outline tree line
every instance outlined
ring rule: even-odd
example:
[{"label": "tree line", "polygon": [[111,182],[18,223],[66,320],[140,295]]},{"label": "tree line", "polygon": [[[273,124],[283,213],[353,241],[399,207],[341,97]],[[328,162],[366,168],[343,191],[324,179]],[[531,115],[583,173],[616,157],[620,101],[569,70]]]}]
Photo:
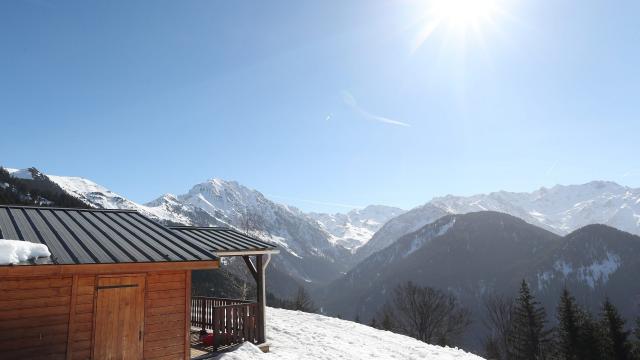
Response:
[{"label": "tree line", "polygon": [[[609,299],[605,299],[596,317],[579,304],[567,289],[563,289],[555,314],[558,325],[550,326],[547,320],[547,312],[531,292],[527,283],[523,279],[517,298],[493,295],[484,298],[485,317],[482,321],[489,333],[483,341],[484,355],[489,360],[640,360],[640,316],[636,320],[630,330],[616,307]],[[371,321],[369,326],[407,335],[430,344],[452,346],[458,344],[471,322],[471,312],[460,304],[454,295],[428,287],[423,287],[407,282],[396,287],[391,298]]]},{"label": "tree line", "polygon": [[268,306],[276,308],[280,308],[290,310],[294,310],[306,312],[313,313],[317,312],[318,310],[311,296],[304,286],[299,286],[297,291],[291,298],[285,299],[279,298],[271,293],[267,293],[266,301]]},{"label": "tree line", "polygon": [[491,333],[484,341],[485,355],[487,359],[504,360],[543,360],[547,359],[574,360],[640,360],[640,317],[637,318],[633,331],[627,328],[626,323],[615,306],[608,298],[604,300],[599,314],[595,316],[579,304],[566,288],[562,292],[556,310],[557,326],[548,326],[546,311],[531,293],[527,283],[523,280],[521,284],[518,297],[514,299],[500,296],[489,296],[484,302],[486,313],[485,325]]}]

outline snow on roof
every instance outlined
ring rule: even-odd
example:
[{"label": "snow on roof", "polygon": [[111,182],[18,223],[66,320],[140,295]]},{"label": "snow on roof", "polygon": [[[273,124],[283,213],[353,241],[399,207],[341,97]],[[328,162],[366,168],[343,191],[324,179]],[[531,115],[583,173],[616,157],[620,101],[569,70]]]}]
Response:
[{"label": "snow on roof", "polygon": [[231,352],[225,353],[213,359],[222,360],[284,359],[321,359],[330,360],[343,359],[347,360],[360,359],[419,359],[442,360],[482,360],[482,358],[459,349],[430,345],[412,338],[349,321],[315,314],[272,308],[267,308],[267,341],[270,346],[270,353],[263,353],[254,345],[246,343]]},{"label": "snow on roof", "polygon": [[14,240],[0,239],[0,265],[16,264],[29,261],[31,259],[36,259],[40,257],[49,257],[51,254],[47,246],[43,244],[33,243],[28,241]]}]

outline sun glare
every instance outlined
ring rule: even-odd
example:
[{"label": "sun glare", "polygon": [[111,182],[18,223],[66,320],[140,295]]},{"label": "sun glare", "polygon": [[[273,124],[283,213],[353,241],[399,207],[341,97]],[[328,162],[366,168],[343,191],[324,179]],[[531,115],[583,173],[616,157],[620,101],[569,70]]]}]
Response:
[{"label": "sun glare", "polygon": [[483,28],[490,25],[494,25],[497,18],[505,14],[504,10],[501,6],[502,0],[420,0],[423,8],[420,22],[422,25],[413,45],[414,51],[422,45],[432,33],[441,28],[449,33],[452,32],[458,35],[464,36],[470,31],[474,32],[478,37],[482,37]]},{"label": "sun glare", "polygon": [[431,15],[441,22],[451,26],[468,28],[467,27],[480,25],[480,23],[491,20],[495,16],[498,11],[498,5],[497,0],[432,0],[429,11]]}]

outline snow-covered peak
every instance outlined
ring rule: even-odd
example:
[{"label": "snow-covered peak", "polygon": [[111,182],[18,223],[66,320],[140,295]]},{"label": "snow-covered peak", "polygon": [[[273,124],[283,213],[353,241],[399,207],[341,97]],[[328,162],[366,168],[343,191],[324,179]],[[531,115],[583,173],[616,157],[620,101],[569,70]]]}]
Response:
[{"label": "snow-covered peak", "polygon": [[175,224],[193,225],[189,215],[192,210],[179,203],[173,195],[167,194],[145,205],[142,205],[128,199],[86,178],[48,175],[48,178],[59,186],[66,192],[93,207],[105,209],[120,209],[135,210],[154,219],[165,222]]},{"label": "snow-covered peak", "polygon": [[195,185],[185,194],[177,196],[177,201],[183,204],[191,206],[202,210],[217,218],[228,225],[238,227],[244,227],[243,223],[249,215],[254,218],[259,217],[259,224],[251,224],[259,228],[264,228],[266,222],[272,221],[275,218],[274,209],[277,208],[282,211],[289,212],[288,208],[268,200],[262,193],[244,186],[235,181],[228,181],[216,178],[214,178]]},{"label": "snow-covered peak", "polygon": [[145,204],[145,206],[153,207],[157,206],[161,206],[167,204],[178,204],[179,200],[176,195],[168,193],[166,193],[161,196]]},{"label": "snow-covered peak", "polygon": [[267,201],[265,197],[257,191],[241,185],[235,181],[228,181],[216,178],[214,178],[194,186],[187,193],[178,197],[181,201],[190,203],[203,209],[209,211],[221,210],[224,212],[243,210],[238,205],[242,204],[242,207],[255,207]]},{"label": "snow-covered peak", "polygon": [[386,247],[402,236],[416,230],[446,214],[461,214],[482,211],[498,211],[518,217],[530,223],[561,235],[565,235],[581,227],[591,224],[606,224],[634,234],[640,234],[640,189],[629,188],[610,181],[593,181],[579,185],[557,185],[550,188],[541,188],[532,192],[515,192],[501,191],[470,196],[458,196],[450,195],[434,198],[429,202],[392,219],[379,230],[366,245],[358,249],[358,256],[365,257]]},{"label": "snow-covered peak", "polygon": [[139,210],[141,205],[129,200],[122,196],[113,192],[105,187],[85,178],[79,177],[73,177],[48,175],[48,178],[62,188],[66,192],[78,198],[88,204],[95,207],[105,209],[124,209]]},{"label": "snow-covered peak", "polygon": [[449,213],[464,213],[488,210],[504,212],[521,218],[535,225],[541,226],[551,231],[564,235],[578,228],[589,224],[598,223],[608,224],[629,232],[640,234],[640,189],[634,189],[620,185],[614,182],[604,181],[593,181],[582,185],[557,185],[549,189],[544,188],[528,193],[524,192],[520,193],[501,191],[488,194],[481,194],[467,197],[449,196],[435,198],[429,203]]},{"label": "snow-covered peak", "polygon": [[352,210],[346,214],[348,217],[354,221],[370,223],[383,223],[387,221],[390,217],[394,217],[399,215],[405,212],[405,210],[395,207],[388,206],[384,205],[369,205],[364,208],[360,209],[356,209]]},{"label": "snow-covered peak", "polygon": [[373,235],[378,230],[390,219],[402,214],[406,211],[399,208],[381,205],[370,205],[362,209],[354,209],[345,214],[343,213],[328,214],[320,213],[310,213],[306,215],[318,222],[321,227],[331,235],[331,241],[353,251],[367,242]]},{"label": "snow-covered peak", "polygon": [[12,177],[20,179],[33,180],[35,175],[36,176],[40,174],[35,168],[22,169],[6,168],[5,169]]},{"label": "snow-covered peak", "polygon": [[280,270],[296,278],[309,281],[332,279],[339,275],[341,268],[332,269],[327,266],[320,266],[310,269],[300,262],[301,258],[313,257],[321,263],[331,264],[345,256],[346,250],[331,243],[328,235],[312,220],[295,208],[279,204],[266,198],[262,193],[244,186],[235,181],[230,181],[214,178],[195,185],[185,194],[180,195],[166,194],[143,205],[129,200],[90,180],[76,177],[51,176],[50,179],[57,184],[66,192],[93,207],[104,208],[132,209],[166,224],[173,224],[204,226],[229,226],[250,232],[254,235],[278,245],[283,252],[273,267],[280,266]]}]

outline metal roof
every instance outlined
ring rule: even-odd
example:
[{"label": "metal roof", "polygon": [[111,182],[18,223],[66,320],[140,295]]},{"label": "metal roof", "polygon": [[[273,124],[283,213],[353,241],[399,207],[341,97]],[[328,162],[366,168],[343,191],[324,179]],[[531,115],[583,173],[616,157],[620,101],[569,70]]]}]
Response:
[{"label": "metal roof", "polygon": [[230,255],[238,255],[267,253],[277,253],[279,252],[274,245],[256,238],[227,227],[202,227],[176,226],[171,228],[174,232],[192,244],[210,248],[219,256]]},{"label": "metal roof", "polygon": [[88,264],[213,260],[217,259],[211,248],[203,244],[186,241],[164,226],[132,210],[112,210],[78,209],[0,205],[0,238],[27,241],[46,245],[51,253],[50,262],[56,264]]}]

